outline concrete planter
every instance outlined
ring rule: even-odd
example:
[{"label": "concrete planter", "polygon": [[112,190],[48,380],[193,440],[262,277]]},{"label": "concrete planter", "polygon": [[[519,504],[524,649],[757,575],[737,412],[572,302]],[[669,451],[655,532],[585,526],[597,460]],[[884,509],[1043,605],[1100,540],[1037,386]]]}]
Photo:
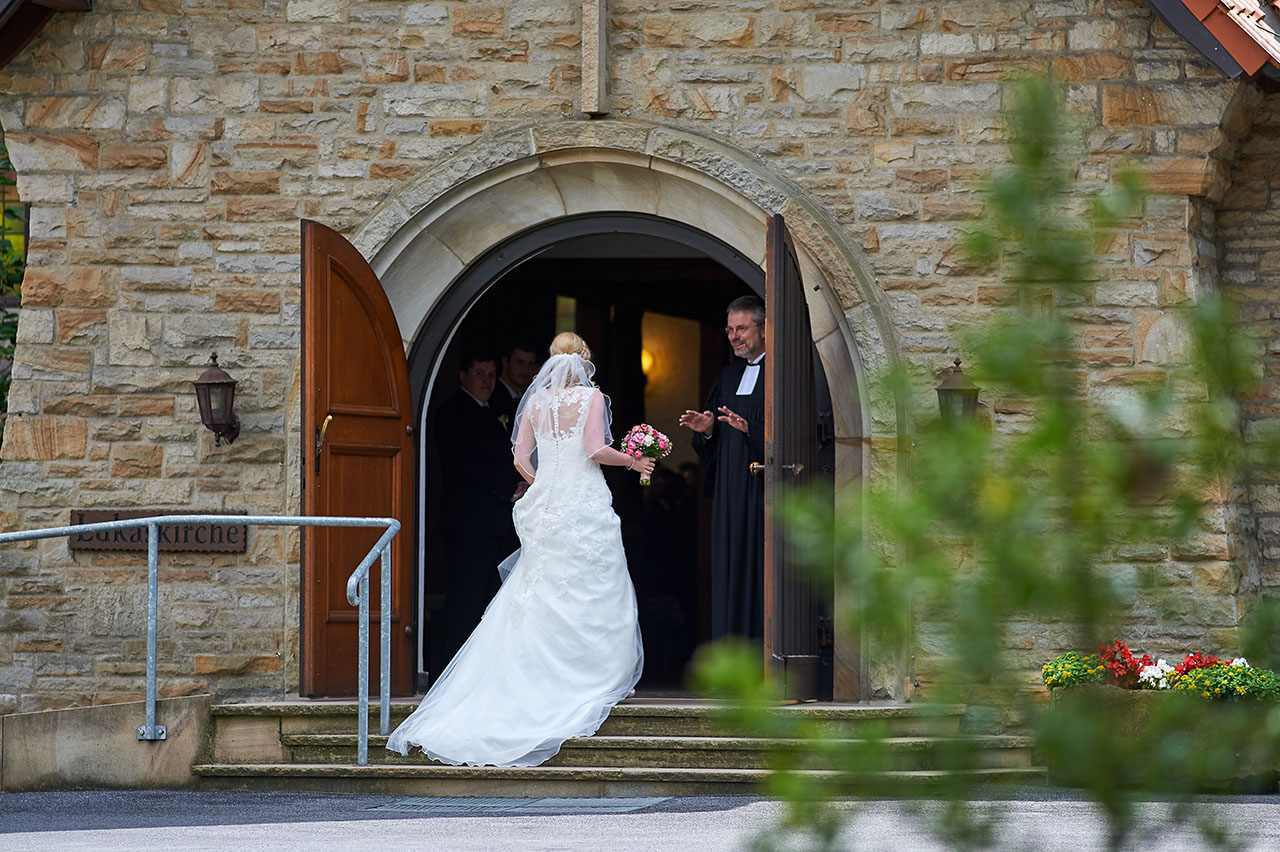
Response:
[{"label": "concrete planter", "polygon": [[1185,692],[1123,689],[1106,685],[1088,684],[1053,691],[1040,740],[1051,783],[1067,786],[1113,785],[1118,787],[1192,793],[1209,792],[1253,793],[1277,792],[1280,779],[1280,705],[1248,699],[1235,702],[1209,700]]}]

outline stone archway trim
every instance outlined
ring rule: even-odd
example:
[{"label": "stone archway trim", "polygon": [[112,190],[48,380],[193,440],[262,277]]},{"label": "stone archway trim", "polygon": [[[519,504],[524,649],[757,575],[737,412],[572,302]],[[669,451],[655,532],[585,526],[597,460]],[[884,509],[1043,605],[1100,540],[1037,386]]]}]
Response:
[{"label": "stone archway trim", "polygon": [[774,212],[783,212],[795,239],[806,281],[810,282],[810,320],[825,363],[830,357],[851,366],[861,399],[842,400],[856,409],[836,418],[857,432],[844,431],[844,437],[891,437],[903,432],[899,402],[869,392],[869,377],[887,367],[898,353],[886,300],[858,247],[825,210],[785,177],[775,174],[756,157],[682,129],[632,121],[561,121],[484,136],[385,200],[352,235],[353,242],[382,278],[406,335],[411,337],[447,284],[483,252],[525,228],[558,217],[583,213],[629,211],[664,216],[707,230],[760,264],[764,253],[764,220]]}]

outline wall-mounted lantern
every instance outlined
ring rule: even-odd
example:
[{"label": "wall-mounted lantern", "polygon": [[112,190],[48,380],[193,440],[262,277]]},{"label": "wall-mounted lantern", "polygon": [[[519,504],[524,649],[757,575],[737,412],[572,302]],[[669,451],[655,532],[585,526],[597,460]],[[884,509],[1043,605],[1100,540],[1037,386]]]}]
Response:
[{"label": "wall-mounted lantern", "polygon": [[960,370],[961,359],[955,358],[953,367],[948,369],[941,382],[936,388],[942,420],[945,425],[962,422],[972,422],[976,416],[977,400],[980,389]]},{"label": "wall-mounted lantern", "polygon": [[235,390],[237,382],[218,366],[216,352],[211,354],[210,365],[194,383],[202,424],[215,434],[215,447],[224,442],[232,444],[240,432],[240,422],[234,411]]}]

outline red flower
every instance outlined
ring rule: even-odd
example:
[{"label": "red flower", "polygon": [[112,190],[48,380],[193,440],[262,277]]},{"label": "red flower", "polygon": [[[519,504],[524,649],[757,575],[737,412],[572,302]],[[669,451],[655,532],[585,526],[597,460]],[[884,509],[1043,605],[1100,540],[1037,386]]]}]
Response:
[{"label": "red flower", "polygon": [[1212,655],[1206,656],[1197,651],[1187,655],[1179,665],[1175,666],[1174,670],[1180,675],[1184,675],[1188,672],[1196,669],[1209,667],[1220,664],[1221,661],[1217,657]]},{"label": "red flower", "polygon": [[1141,668],[1154,663],[1148,654],[1144,654],[1140,660],[1136,659],[1123,640],[1115,640],[1112,644],[1100,643],[1098,650],[1098,655],[1113,684],[1125,688],[1135,688]]}]

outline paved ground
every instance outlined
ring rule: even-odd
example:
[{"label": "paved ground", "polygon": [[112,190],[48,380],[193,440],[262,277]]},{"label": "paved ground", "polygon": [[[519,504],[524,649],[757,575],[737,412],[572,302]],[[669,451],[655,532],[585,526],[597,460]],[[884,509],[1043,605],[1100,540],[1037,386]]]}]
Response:
[{"label": "paved ground", "polygon": [[[743,850],[778,823],[783,808],[773,802],[750,798],[681,798],[633,800],[448,800],[379,796],[198,792],[72,792],[0,795],[0,850],[71,852],[150,849],[223,852],[391,850],[628,850],[662,852]],[[996,849],[1038,852],[1086,852],[1105,849],[1105,826],[1093,806],[1062,790],[1003,791],[1000,798],[972,803],[976,810],[995,818]],[[866,801],[841,804],[844,820],[841,849],[938,852],[950,848],[932,827],[941,811],[939,803]],[[1208,818],[1220,824],[1238,849],[1259,852],[1280,851],[1280,797],[1205,798],[1196,803],[1196,818]],[[1191,824],[1175,824],[1168,802],[1153,801],[1142,804],[1142,837],[1128,848],[1145,852],[1177,852],[1212,848]],[[801,849],[813,847],[783,836],[764,848]]]}]

